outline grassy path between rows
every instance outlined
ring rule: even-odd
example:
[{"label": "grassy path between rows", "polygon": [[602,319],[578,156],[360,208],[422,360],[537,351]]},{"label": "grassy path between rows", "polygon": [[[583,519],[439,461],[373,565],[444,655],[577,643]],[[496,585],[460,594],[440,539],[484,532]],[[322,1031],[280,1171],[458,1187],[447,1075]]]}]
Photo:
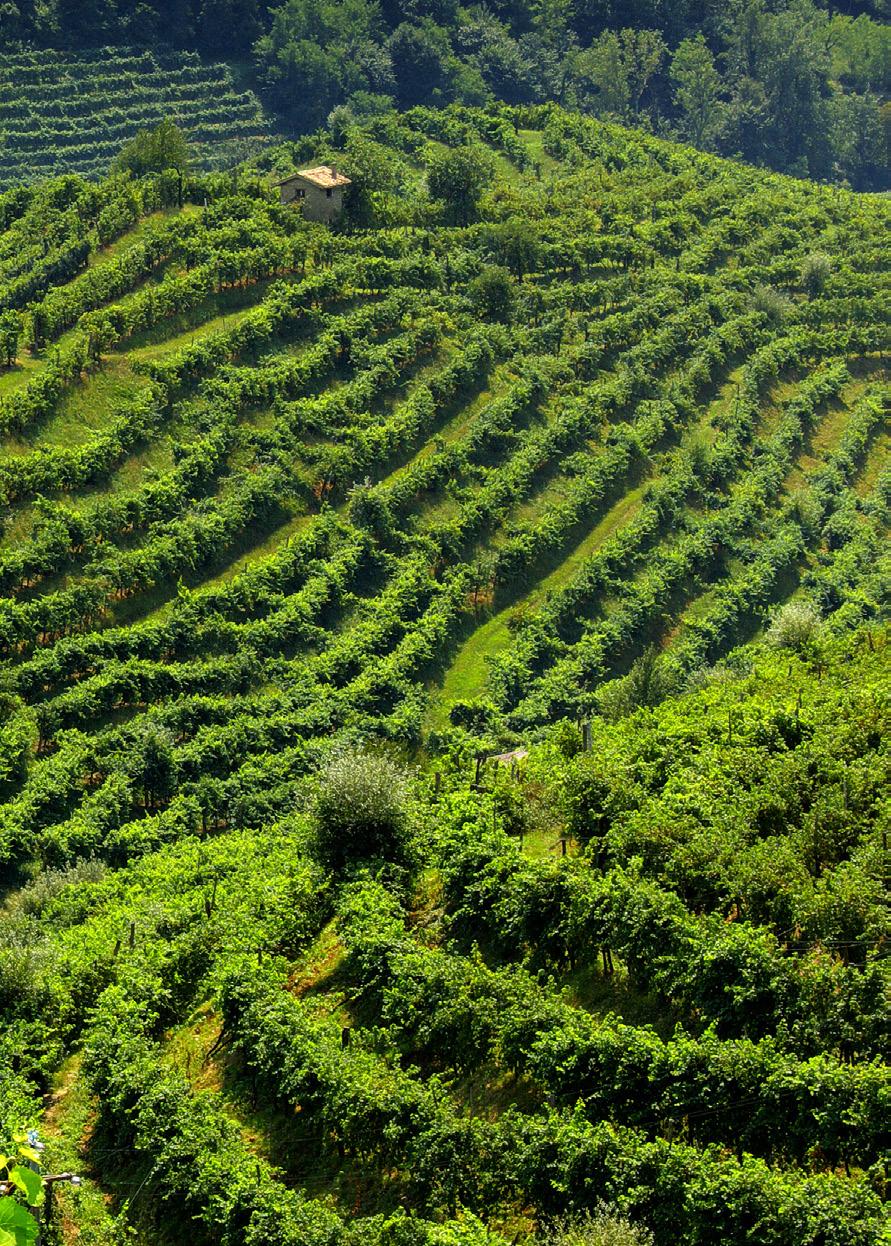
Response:
[{"label": "grassy path between rows", "polygon": [[487,660],[509,646],[511,637],[510,624],[512,619],[536,608],[551,594],[562,588],[596,550],[620,528],[631,520],[640,508],[646,486],[645,482],[622,496],[556,569],[537,582],[519,603],[514,602],[500,610],[475,629],[472,634],[461,646],[443,679],[436,706],[432,711],[427,726],[432,729],[442,728],[448,722],[448,706],[455,701],[479,697],[485,694],[488,665]]}]

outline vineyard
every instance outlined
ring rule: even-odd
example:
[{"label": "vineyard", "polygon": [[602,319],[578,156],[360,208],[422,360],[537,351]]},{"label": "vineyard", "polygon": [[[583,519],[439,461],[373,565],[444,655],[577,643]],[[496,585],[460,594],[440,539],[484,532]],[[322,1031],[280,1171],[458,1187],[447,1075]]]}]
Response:
[{"label": "vineyard", "polygon": [[226,65],[205,63],[194,53],[157,53],[105,47],[94,52],[67,53],[49,50],[0,53],[0,190],[24,181],[70,173],[92,178],[106,176],[111,161],[123,145],[140,131],[167,119],[176,123],[193,143],[200,162],[211,168],[233,163],[270,130],[255,95],[237,90]]},{"label": "vineyard", "polygon": [[[523,1246],[530,1242],[870,1246],[887,1239],[888,1058],[883,760],[887,503],[887,202],[761,172],[546,106],[392,113],[229,175],[192,174],[179,198],[169,176],[89,182],[70,176],[0,194],[0,704],[0,1126],[40,1128],[49,1166],[84,1174],[80,1188],[58,1187],[45,1214],[50,1242],[170,1244],[213,1246]],[[349,172],[354,192],[343,224],[331,231],[278,204],[271,173],[313,155]]]}]

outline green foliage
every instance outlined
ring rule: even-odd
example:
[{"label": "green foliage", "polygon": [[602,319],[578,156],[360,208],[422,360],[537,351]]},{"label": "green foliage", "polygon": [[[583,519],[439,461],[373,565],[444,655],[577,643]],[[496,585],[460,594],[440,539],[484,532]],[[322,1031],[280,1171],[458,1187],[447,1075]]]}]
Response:
[{"label": "green foliage", "polygon": [[408,851],[409,817],[412,783],[410,774],[388,756],[359,749],[343,748],[334,753],[319,775],[313,810],[321,856],[332,869],[339,870],[356,861],[379,858],[402,862]]},{"label": "green foliage", "polygon": [[753,309],[766,317],[768,321],[774,325],[781,325],[789,316],[791,312],[791,301],[785,293],[770,286],[760,284],[754,291],[751,298],[751,305]]},{"label": "green foliage", "polygon": [[674,88],[674,101],[681,113],[684,136],[695,146],[709,148],[713,146],[720,121],[720,100],[721,81],[712,52],[708,47],[703,36],[700,32],[695,38],[682,41],[673,55],[670,73]]},{"label": "green foliage", "polygon": [[653,1239],[649,1232],[608,1207],[605,1206],[574,1222],[567,1222],[553,1232],[546,1240],[550,1246],[651,1246]]},{"label": "green foliage", "polygon": [[7,693],[0,692],[0,785],[11,784],[24,779],[36,742],[36,723],[33,713],[17,698]]},{"label": "green foliage", "polygon": [[476,735],[482,735],[489,731],[498,715],[494,704],[483,699],[465,701],[459,700],[452,703],[449,710],[449,720],[453,725],[461,727]]},{"label": "green foliage", "polygon": [[504,264],[519,281],[536,268],[542,257],[542,248],[538,232],[533,222],[513,215],[497,228],[492,230],[490,235],[492,248],[499,261]]},{"label": "green foliage", "polygon": [[450,86],[455,67],[451,64],[451,50],[448,31],[426,15],[416,22],[401,22],[392,33],[386,46],[392,66],[399,68],[396,90],[396,103],[406,108],[425,103],[443,103]]},{"label": "green foliage", "polygon": [[491,157],[485,150],[478,147],[464,146],[441,153],[434,153],[427,162],[427,182],[430,196],[441,204],[441,210],[446,221],[453,224],[466,225],[476,218],[483,192],[491,182],[493,167]]},{"label": "green foliage", "polygon": [[11,367],[15,364],[21,332],[21,318],[13,309],[0,312],[0,359],[5,367]]},{"label": "green foliage", "polygon": [[[109,155],[139,128],[172,116],[223,165],[248,153],[267,128],[253,96],[235,89],[227,67],[202,65],[200,57],[227,58],[255,76],[284,130],[309,134],[331,114],[340,129],[345,105],[358,117],[373,99],[390,98],[404,108],[419,106],[559,103],[665,132],[676,132],[703,148],[796,174],[849,182],[861,189],[887,188],[887,138],[881,115],[889,83],[888,29],[875,3],[831,9],[820,0],[750,0],[719,13],[714,6],[644,3],[574,5],[565,0],[527,0],[509,5],[460,7],[454,0],[408,5],[372,0],[309,4],[306,0],[107,0],[86,10],[81,0],[6,0],[1,38],[0,93],[8,80],[8,142],[14,151],[0,165],[32,174],[26,154],[38,155],[41,169],[77,168],[94,174],[107,166]],[[79,100],[70,83],[98,78],[100,100]],[[36,110],[42,121],[40,136],[28,122]],[[56,94],[66,101],[61,117],[54,107]],[[131,99],[142,105],[135,120]]]},{"label": "green foliage", "polygon": [[172,121],[166,120],[151,130],[144,130],[122,148],[113,165],[114,171],[126,171],[139,178],[149,173],[160,173],[173,168],[183,175],[189,170],[190,154],[187,139],[181,130]]},{"label": "green foliage", "polygon": [[[9,1131],[50,1103],[47,1163],[68,1166],[54,1145],[87,1137],[86,1163],[115,1198],[142,1188],[118,1214],[120,1237],[168,1238],[188,1223],[198,1246],[507,1246],[563,1233],[668,1245],[715,1241],[779,1246],[872,1246],[881,1228],[888,1087],[882,845],[887,487],[883,461],[886,203],[740,166],[558,108],[485,106],[383,113],[367,91],[342,106],[330,131],[278,148],[235,176],[185,177],[183,211],[159,211],[177,195],[177,175],[56,180],[0,196],[0,307],[22,319],[26,348],[0,380],[0,665],[0,1118]],[[430,29],[412,14],[356,9],[372,45],[406,22],[436,54],[444,93],[461,79],[440,32],[460,24],[462,56],[483,75],[517,69],[500,17],[439,5]],[[334,229],[309,225],[268,184],[312,161],[345,168],[359,192]],[[531,10],[525,44],[555,91],[560,47],[600,40],[598,23],[550,2]],[[426,190],[424,169],[449,168],[487,172],[466,213]],[[340,13],[296,7],[290,15],[355,54]],[[89,1208],[61,1195],[60,1214],[87,1240]],[[640,118],[668,98],[660,70],[640,96]],[[806,298],[802,264],[823,253],[831,266]]]},{"label": "green foliage", "polygon": [[369,42],[378,25],[377,6],[367,0],[352,0],[346,4],[317,4],[302,0],[288,0],[273,13],[270,30],[256,44],[256,54],[264,83],[277,109],[289,122],[307,130],[320,123],[332,109],[354,91],[385,91],[393,84],[389,61]]},{"label": "green foliage", "polygon": [[801,287],[810,299],[818,296],[823,290],[832,272],[832,262],[829,256],[822,252],[814,252],[805,258],[802,264],[799,278]]},{"label": "green foliage", "polygon": [[597,701],[599,709],[606,719],[614,720],[632,712],[637,708],[659,704],[677,690],[677,681],[674,673],[652,645],[636,660],[627,676],[604,684],[598,691]]},{"label": "green foliage", "polygon": [[0,1196],[0,1242],[5,1246],[31,1246],[37,1239],[39,1226],[33,1215],[12,1198]]},{"label": "green foliage", "polygon": [[480,318],[508,323],[512,317],[515,301],[515,289],[513,280],[508,270],[496,265],[489,265],[468,285],[468,295],[473,306]]},{"label": "green foliage", "polygon": [[626,124],[639,119],[642,99],[652,78],[658,71],[666,52],[665,43],[658,31],[626,27],[620,31],[605,31],[582,58],[583,71],[590,82],[598,112],[607,114]]},{"label": "green foliage", "polygon": [[802,600],[795,600],[787,603],[779,610],[771,623],[767,633],[768,641],[779,648],[787,648],[800,652],[807,649],[818,639],[822,621],[819,610],[810,602]]},{"label": "green foliage", "polygon": [[38,1240],[39,1223],[32,1212],[44,1202],[43,1182],[37,1171],[29,1165],[39,1161],[40,1156],[30,1145],[26,1134],[17,1134],[0,1155],[0,1225],[0,1243],[4,1246],[31,1246]]}]

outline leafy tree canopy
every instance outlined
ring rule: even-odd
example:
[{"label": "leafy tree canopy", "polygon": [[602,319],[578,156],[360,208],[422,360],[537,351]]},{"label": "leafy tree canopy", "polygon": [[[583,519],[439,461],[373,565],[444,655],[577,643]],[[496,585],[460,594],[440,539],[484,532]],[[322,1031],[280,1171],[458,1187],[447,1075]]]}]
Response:
[{"label": "leafy tree canopy", "polygon": [[128,171],[137,177],[150,173],[174,169],[183,175],[187,172],[190,162],[190,151],[187,139],[175,123],[166,119],[152,129],[141,131],[132,141],[126,144],[114,162],[116,171]]}]

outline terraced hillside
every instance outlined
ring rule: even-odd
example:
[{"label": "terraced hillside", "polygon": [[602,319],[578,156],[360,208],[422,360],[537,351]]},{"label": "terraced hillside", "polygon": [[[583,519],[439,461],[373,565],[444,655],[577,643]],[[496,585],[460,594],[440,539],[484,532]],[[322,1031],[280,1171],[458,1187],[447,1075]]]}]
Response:
[{"label": "terraced hillside", "polygon": [[244,158],[247,150],[269,134],[269,126],[254,94],[237,90],[227,65],[203,63],[195,53],[172,53],[165,55],[123,48],[108,48],[70,53],[47,49],[0,53],[0,190],[38,178],[70,173],[92,178],[106,176],[111,161],[126,141],[163,120],[172,119],[193,141],[197,160],[206,168],[217,168]]},{"label": "terraced hillside", "polygon": [[[10,889],[0,925],[6,1097],[23,1119],[53,1076],[60,1078],[44,1124],[60,1163],[88,1165],[97,1180],[65,1206],[62,1232],[112,1233],[104,1187],[149,1240],[191,1216],[197,1243],[463,1243],[520,1241],[604,1195],[668,1242],[869,1243],[879,1240],[884,1080],[876,878],[878,655],[887,492],[885,202],[756,172],[552,109],[426,112],[384,118],[334,156],[354,176],[353,228],[331,233],[278,206],[258,177],[195,179],[182,210],[161,207],[153,184],[64,182],[0,198],[0,303],[22,320],[17,364],[0,374],[3,700],[0,868]],[[397,858],[352,886],[313,850],[308,816],[319,771],[375,739],[431,764],[430,791],[412,796],[411,817],[427,870]],[[622,715],[687,689],[686,718],[640,716],[608,775],[569,772],[581,720],[593,722],[597,759],[610,753]],[[779,624],[792,648],[746,683],[746,662],[720,663],[789,599]],[[546,739],[524,785],[474,776],[473,754]],[[822,914],[830,875],[851,903],[839,933],[793,901],[770,863],[781,860]],[[446,177],[444,201],[427,196],[426,168],[485,170],[477,198]],[[57,232],[23,269],[22,246],[45,211]],[[794,1128],[783,1095],[827,1095]],[[633,1077],[620,1052],[634,1042],[640,1063]],[[676,1091],[654,1091],[657,1063]]]}]

